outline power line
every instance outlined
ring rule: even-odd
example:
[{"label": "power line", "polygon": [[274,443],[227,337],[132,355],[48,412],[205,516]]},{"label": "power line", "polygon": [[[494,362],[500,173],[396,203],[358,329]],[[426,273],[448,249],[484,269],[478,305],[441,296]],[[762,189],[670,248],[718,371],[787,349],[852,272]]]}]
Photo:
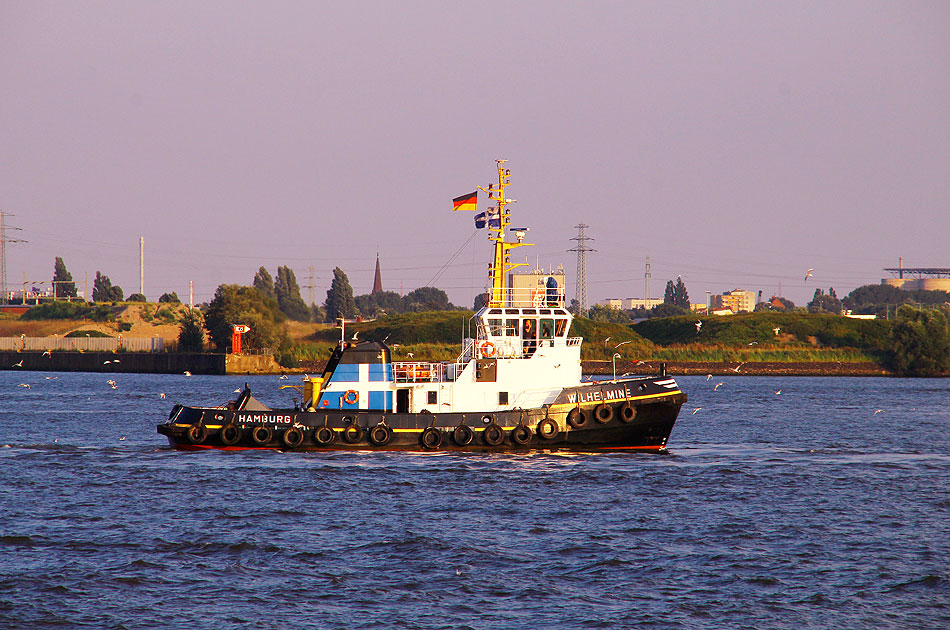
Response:
[{"label": "power line", "polygon": [[0,304],[6,304],[8,299],[7,276],[6,249],[7,243],[18,243],[27,241],[19,239],[14,239],[7,236],[6,229],[21,230],[19,227],[6,226],[4,220],[6,216],[15,216],[1,211],[0,212]]}]

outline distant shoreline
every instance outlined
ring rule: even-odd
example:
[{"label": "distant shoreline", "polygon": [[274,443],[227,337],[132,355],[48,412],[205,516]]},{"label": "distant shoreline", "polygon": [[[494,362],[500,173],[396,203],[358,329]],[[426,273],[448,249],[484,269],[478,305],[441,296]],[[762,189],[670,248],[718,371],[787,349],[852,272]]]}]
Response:
[{"label": "distant shoreline", "polygon": [[[326,360],[307,362],[296,368],[277,368],[273,360],[268,367],[257,361],[246,365],[231,361],[225,369],[225,355],[215,355],[208,353],[82,353],[64,352],[44,353],[26,351],[22,352],[0,352],[0,370],[39,371],[84,371],[99,372],[180,373],[186,369],[194,373],[225,374],[321,374],[326,366]],[[667,373],[673,375],[772,376],[895,376],[893,372],[871,362],[758,362],[648,361],[634,363],[628,360],[617,361],[615,366],[611,361],[597,360],[583,360],[582,373],[586,375],[611,376],[616,368],[616,375],[654,376],[658,374],[665,363]],[[249,355],[248,360],[261,358]],[[214,366],[207,361],[217,361]]]},{"label": "distant shoreline", "polygon": [[[664,362],[668,373],[674,375],[700,375],[791,376],[894,376],[893,372],[873,363],[865,362],[728,362],[653,361],[634,363],[627,361],[617,361],[616,372],[618,376],[622,374],[639,375],[656,375]],[[610,361],[589,361],[582,361],[583,374],[612,375],[614,367]]]}]

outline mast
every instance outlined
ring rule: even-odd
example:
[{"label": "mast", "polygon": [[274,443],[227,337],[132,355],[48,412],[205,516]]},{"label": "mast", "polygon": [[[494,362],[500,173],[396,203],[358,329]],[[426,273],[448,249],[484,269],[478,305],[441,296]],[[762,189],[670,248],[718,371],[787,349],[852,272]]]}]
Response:
[{"label": "mast", "polygon": [[[495,241],[493,260],[489,268],[489,280],[491,287],[488,307],[503,307],[511,296],[507,296],[508,290],[507,275],[510,270],[528,263],[510,263],[510,252],[513,248],[531,244],[522,242],[527,229],[517,231],[517,241],[509,242],[505,240],[505,233],[511,221],[508,205],[517,201],[505,197],[505,189],[510,183],[510,169],[503,168],[506,160],[497,158],[498,172],[498,183],[496,188],[491,182],[486,189],[480,186],[478,188],[487,193],[489,198],[497,203],[493,212],[489,208],[488,217],[489,240]],[[497,217],[497,223],[491,222]]]}]

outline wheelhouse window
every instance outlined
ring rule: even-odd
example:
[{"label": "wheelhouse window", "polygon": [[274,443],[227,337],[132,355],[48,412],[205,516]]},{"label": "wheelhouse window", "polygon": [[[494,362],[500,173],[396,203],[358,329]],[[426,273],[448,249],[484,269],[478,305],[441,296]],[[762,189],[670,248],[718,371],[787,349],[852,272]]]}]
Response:
[{"label": "wheelhouse window", "polygon": [[497,318],[487,318],[488,329],[488,333],[493,336],[502,336],[502,320]]},{"label": "wheelhouse window", "polygon": [[433,390],[427,391],[427,403],[431,405],[437,404],[437,391]]},{"label": "wheelhouse window", "polygon": [[518,335],[519,321],[516,319],[507,319],[505,326],[505,336],[509,336],[509,337]]},{"label": "wheelhouse window", "polygon": [[543,340],[550,340],[553,338],[554,326],[554,319],[540,319],[540,338]]},{"label": "wheelhouse window", "polygon": [[567,333],[567,320],[559,318],[555,320],[555,335],[558,337],[564,337]]},{"label": "wheelhouse window", "polygon": [[509,396],[508,392],[499,392],[498,397],[498,405],[505,405],[509,404]]},{"label": "wheelhouse window", "polygon": [[522,334],[523,354],[526,356],[531,356],[535,351],[537,347],[537,340],[538,336],[537,325],[537,320],[533,319],[524,319],[522,326]]}]

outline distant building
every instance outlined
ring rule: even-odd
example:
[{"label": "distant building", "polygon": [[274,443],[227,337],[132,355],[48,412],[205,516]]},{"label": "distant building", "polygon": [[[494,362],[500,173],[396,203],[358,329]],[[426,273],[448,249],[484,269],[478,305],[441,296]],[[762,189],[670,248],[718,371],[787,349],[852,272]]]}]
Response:
[{"label": "distant building", "polygon": [[[881,280],[881,284],[892,286],[905,291],[931,290],[950,291],[950,268],[926,267],[904,267],[901,257],[898,268],[885,268],[884,270],[897,276]],[[905,277],[905,275],[913,277]]]},{"label": "distant building", "polygon": [[559,305],[564,303],[565,289],[565,275],[563,267],[559,265],[556,270],[545,271],[539,267],[531,271],[509,274],[509,284],[511,291],[509,303],[510,307],[526,307],[539,306],[555,302]]},{"label": "distant building", "polygon": [[710,295],[709,304],[711,310],[728,310],[733,313],[748,312],[754,311],[756,302],[756,296],[755,292],[738,289],[720,294]]},{"label": "distant building", "polygon": [[663,303],[663,299],[639,298],[611,298],[597,302],[600,305],[623,310],[630,310],[638,308],[651,309],[658,305]]},{"label": "distant building", "polygon": [[929,290],[950,291],[950,278],[918,278],[914,279],[902,278],[890,278],[886,279],[882,279],[881,284],[893,286],[902,290],[906,291]]}]

